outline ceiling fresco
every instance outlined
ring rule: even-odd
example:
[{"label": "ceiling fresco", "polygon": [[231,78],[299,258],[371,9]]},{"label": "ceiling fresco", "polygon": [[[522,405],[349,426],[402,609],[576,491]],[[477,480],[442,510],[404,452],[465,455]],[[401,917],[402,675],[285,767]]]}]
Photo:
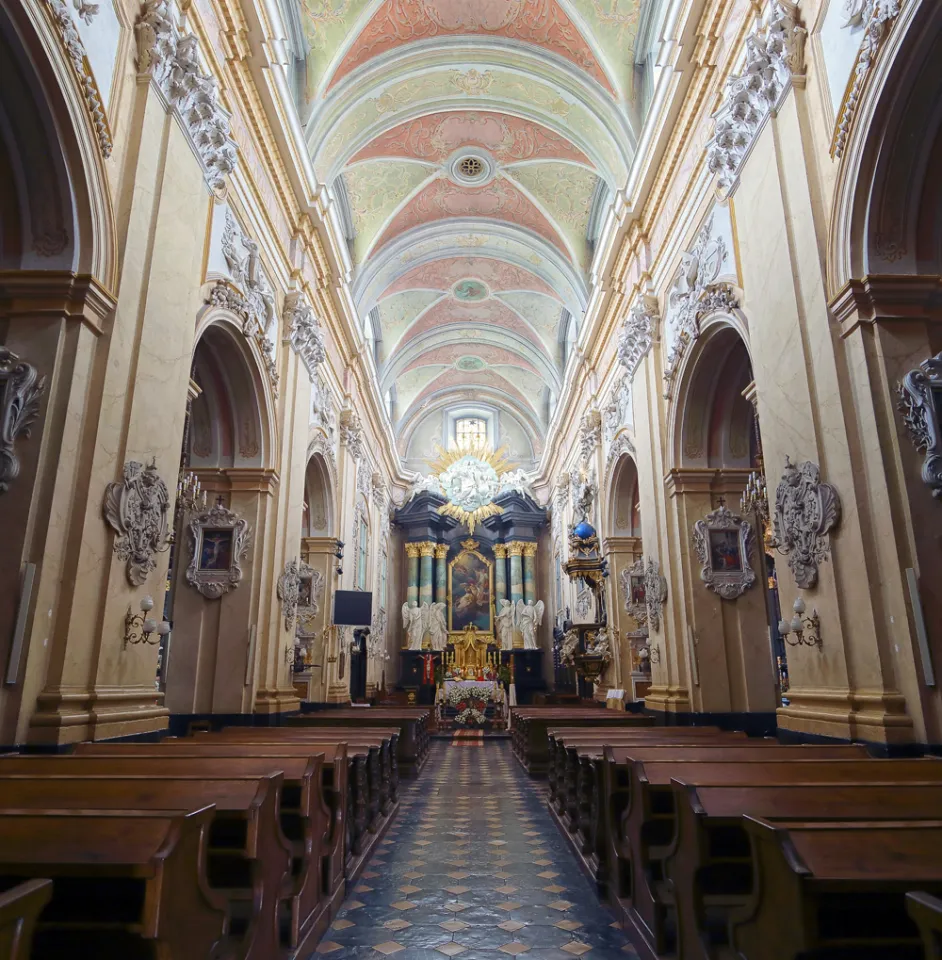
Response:
[{"label": "ceiling fresco", "polygon": [[588,280],[596,229],[614,192],[625,183],[637,140],[634,103],[635,49],[644,0],[297,0],[307,53],[301,108],[315,172],[343,206],[353,267],[351,287],[361,318],[372,318],[381,391],[390,398],[401,453],[409,461],[409,439],[420,434],[426,447],[449,407],[479,404],[518,438],[523,460],[539,458],[548,418],[562,385],[566,329],[572,318],[578,324],[590,295]]}]

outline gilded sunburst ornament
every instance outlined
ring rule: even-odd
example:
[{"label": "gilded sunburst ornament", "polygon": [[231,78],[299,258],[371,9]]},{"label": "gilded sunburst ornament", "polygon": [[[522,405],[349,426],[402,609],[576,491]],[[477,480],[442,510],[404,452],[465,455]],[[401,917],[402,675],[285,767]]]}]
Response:
[{"label": "gilded sunburst ornament", "polygon": [[430,466],[437,477],[448,502],[438,509],[440,513],[454,518],[468,527],[469,533],[473,534],[475,526],[487,517],[501,514],[504,510],[493,502],[500,490],[500,476],[516,466],[507,460],[505,447],[493,452],[485,441],[463,444],[447,451],[436,445],[437,460]]}]

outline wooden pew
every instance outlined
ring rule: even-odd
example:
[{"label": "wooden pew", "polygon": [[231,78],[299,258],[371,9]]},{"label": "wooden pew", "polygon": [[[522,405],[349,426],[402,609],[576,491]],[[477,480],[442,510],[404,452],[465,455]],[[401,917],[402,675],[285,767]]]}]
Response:
[{"label": "wooden pew", "polygon": [[388,828],[398,809],[398,782],[395,744],[400,728],[321,728],[266,731],[262,728],[242,728],[234,727],[212,734],[201,734],[192,739],[199,743],[265,744],[278,745],[289,743],[304,745],[343,739],[347,742],[352,768],[348,778],[348,836],[345,872],[348,885],[354,883]]},{"label": "wooden pew", "polygon": [[[618,858],[618,868],[612,871],[614,897],[636,942],[648,944],[652,955],[666,951],[666,920],[668,892],[663,882],[664,859],[670,850],[675,828],[672,779],[695,784],[764,785],[778,783],[840,784],[851,783],[942,782],[942,763],[929,759],[912,760],[790,759],[759,759],[748,761],[687,759],[647,760],[634,758],[632,748],[605,747],[605,763],[628,767],[630,779],[627,806],[610,841]],[[629,904],[621,902],[627,893]],[[611,782],[617,782],[617,776],[612,775]]]},{"label": "wooden pew", "polygon": [[17,885],[0,894],[0,960],[29,960],[34,930],[38,917],[51,898],[53,884],[48,879],[34,879]]},{"label": "wooden pew", "polygon": [[906,913],[905,893],[915,887],[936,894],[942,893],[942,821],[771,822],[746,816],[745,821],[757,878],[746,907],[733,911],[730,921],[733,949],[748,960],[793,960],[798,956],[827,960],[847,956],[860,960],[919,960],[923,950],[916,927]]},{"label": "wooden pew", "polygon": [[[209,741],[190,737],[181,739],[169,738],[157,743],[85,743],[77,745],[75,753],[80,756],[154,758],[265,758],[259,768],[281,769],[285,774],[285,792],[281,809],[282,828],[293,849],[293,860],[310,858],[315,875],[311,879],[311,889],[319,890],[324,899],[328,922],[336,914],[345,892],[345,837],[347,830],[348,756],[346,743],[287,743],[253,745],[233,742]],[[294,766],[297,760],[305,761],[320,754],[324,757],[319,791],[305,776],[306,762],[299,780],[292,776],[302,765]]]},{"label": "wooden pew", "polygon": [[[566,753],[572,755],[577,774],[572,777],[572,789],[565,791],[565,816],[559,815],[560,823],[573,837],[575,851],[589,875],[605,891],[611,871],[608,830],[615,829],[614,811],[606,805],[617,801],[619,808],[625,806],[620,799],[609,797],[607,802],[603,796],[604,780],[603,763],[606,744],[599,742],[592,744],[566,745]],[[732,761],[769,757],[778,759],[827,758],[843,759],[867,757],[865,749],[859,746],[785,747],[773,740],[751,739],[716,732],[713,739],[682,738],[672,743],[668,734],[645,731],[651,735],[647,742],[636,740],[629,742],[617,741],[610,745],[639,760],[694,759]]]},{"label": "wooden pew", "polygon": [[908,893],[906,898],[908,912],[919,928],[924,947],[924,960],[942,960],[942,900],[921,891]]},{"label": "wooden pew", "polygon": [[334,727],[326,728],[254,728],[232,727],[217,732],[196,734],[193,739],[203,742],[211,738],[218,741],[245,743],[268,743],[273,744],[314,742],[318,743],[343,742],[369,750],[367,769],[370,791],[368,802],[371,823],[374,829],[382,816],[388,815],[392,806],[398,801],[399,779],[397,754],[399,727],[380,728]]},{"label": "wooden pew", "polygon": [[[643,744],[697,743],[718,741],[739,742],[746,740],[745,732],[725,732],[715,727],[679,727],[669,728],[629,727],[625,728],[567,727],[550,727],[547,732],[549,761],[547,774],[550,800],[560,815],[565,815],[578,778],[578,751],[583,747],[595,746],[600,750],[606,744],[618,745]],[[778,741],[749,741],[776,743]]]},{"label": "wooden pew", "polygon": [[593,726],[617,728],[648,727],[653,725],[653,719],[644,715],[598,709],[528,708],[514,708],[512,719],[512,734],[515,756],[531,776],[546,776],[549,764],[548,737],[547,731],[551,727],[588,727]]},{"label": "wooden pew", "polygon": [[398,757],[399,775],[413,777],[420,771],[427,759],[430,742],[430,730],[431,710],[427,708],[397,708],[371,707],[360,709],[326,709],[286,718],[286,728],[325,727],[356,727],[399,726]]},{"label": "wooden pew", "polygon": [[678,933],[677,960],[721,960],[730,952],[729,921],[731,910],[743,907],[755,888],[749,839],[744,826],[743,813],[767,820],[904,820],[934,819],[942,810],[942,784],[878,786],[867,784],[822,787],[801,785],[750,786],[695,786],[674,780],[676,828],[671,848],[665,859],[665,876],[672,892]]},{"label": "wooden pew", "polygon": [[215,809],[208,807],[185,814],[174,811],[0,810],[0,875],[7,879],[52,878],[52,899],[39,918],[33,942],[31,960],[59,960],[63,957],[87,957],[96,960],[208,960],[231,960],[238,956],[225,938],[226,914],[203,873],[203,850],[208,843]]},{"label": "wooden pew", "polygon": [[[0,759],[0,793],[3,809],[20,808],[26,810],[56,809],[129,810],[156,809],[186,811],[214,804],[205,871],[212,889],[229,914],[228,931],[234,953],[249,960],[266,960],[293,955],[287,939],[280,936],[279,917],[282,902],[288,901],[286,912],[300,910],[297,901],[303,893],[292,884],[292,849],[279,824],[279,814],[284,776],[279,767],[290,761],[243,758],[237,759],[75,756],[29,757]],[[299,758],[294,762],[304,769],[293,771],[297,778],[320,779],[320,758]]]}]

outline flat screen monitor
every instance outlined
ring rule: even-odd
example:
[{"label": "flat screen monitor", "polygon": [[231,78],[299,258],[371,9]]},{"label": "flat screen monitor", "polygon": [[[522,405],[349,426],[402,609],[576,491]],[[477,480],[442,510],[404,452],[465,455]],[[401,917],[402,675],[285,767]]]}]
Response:
[{"label": "flat screen monitor", "polygon": [[372,602],[372,592],[350,591],[337,590],[335,594],[334,614],[333,621],[334,625],[345,626],[369,626],[371,622]]}]

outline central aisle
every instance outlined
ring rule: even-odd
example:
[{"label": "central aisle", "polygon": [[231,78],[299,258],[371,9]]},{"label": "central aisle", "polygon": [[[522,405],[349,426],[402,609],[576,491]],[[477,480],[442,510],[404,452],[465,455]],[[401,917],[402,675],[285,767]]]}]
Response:
[{"label": "central aisle", "polygon": [[531,781],[515,764],[508,741],[459,740],[435,742],[427,765],[417,781],[402,781],[400,814],[316,951],[336,959],[395,956],[402,960],[442,960],[442,956],[473,960],[522,955],[538,960],[637,956],[583,874],[547,812],[541,783]]}]

